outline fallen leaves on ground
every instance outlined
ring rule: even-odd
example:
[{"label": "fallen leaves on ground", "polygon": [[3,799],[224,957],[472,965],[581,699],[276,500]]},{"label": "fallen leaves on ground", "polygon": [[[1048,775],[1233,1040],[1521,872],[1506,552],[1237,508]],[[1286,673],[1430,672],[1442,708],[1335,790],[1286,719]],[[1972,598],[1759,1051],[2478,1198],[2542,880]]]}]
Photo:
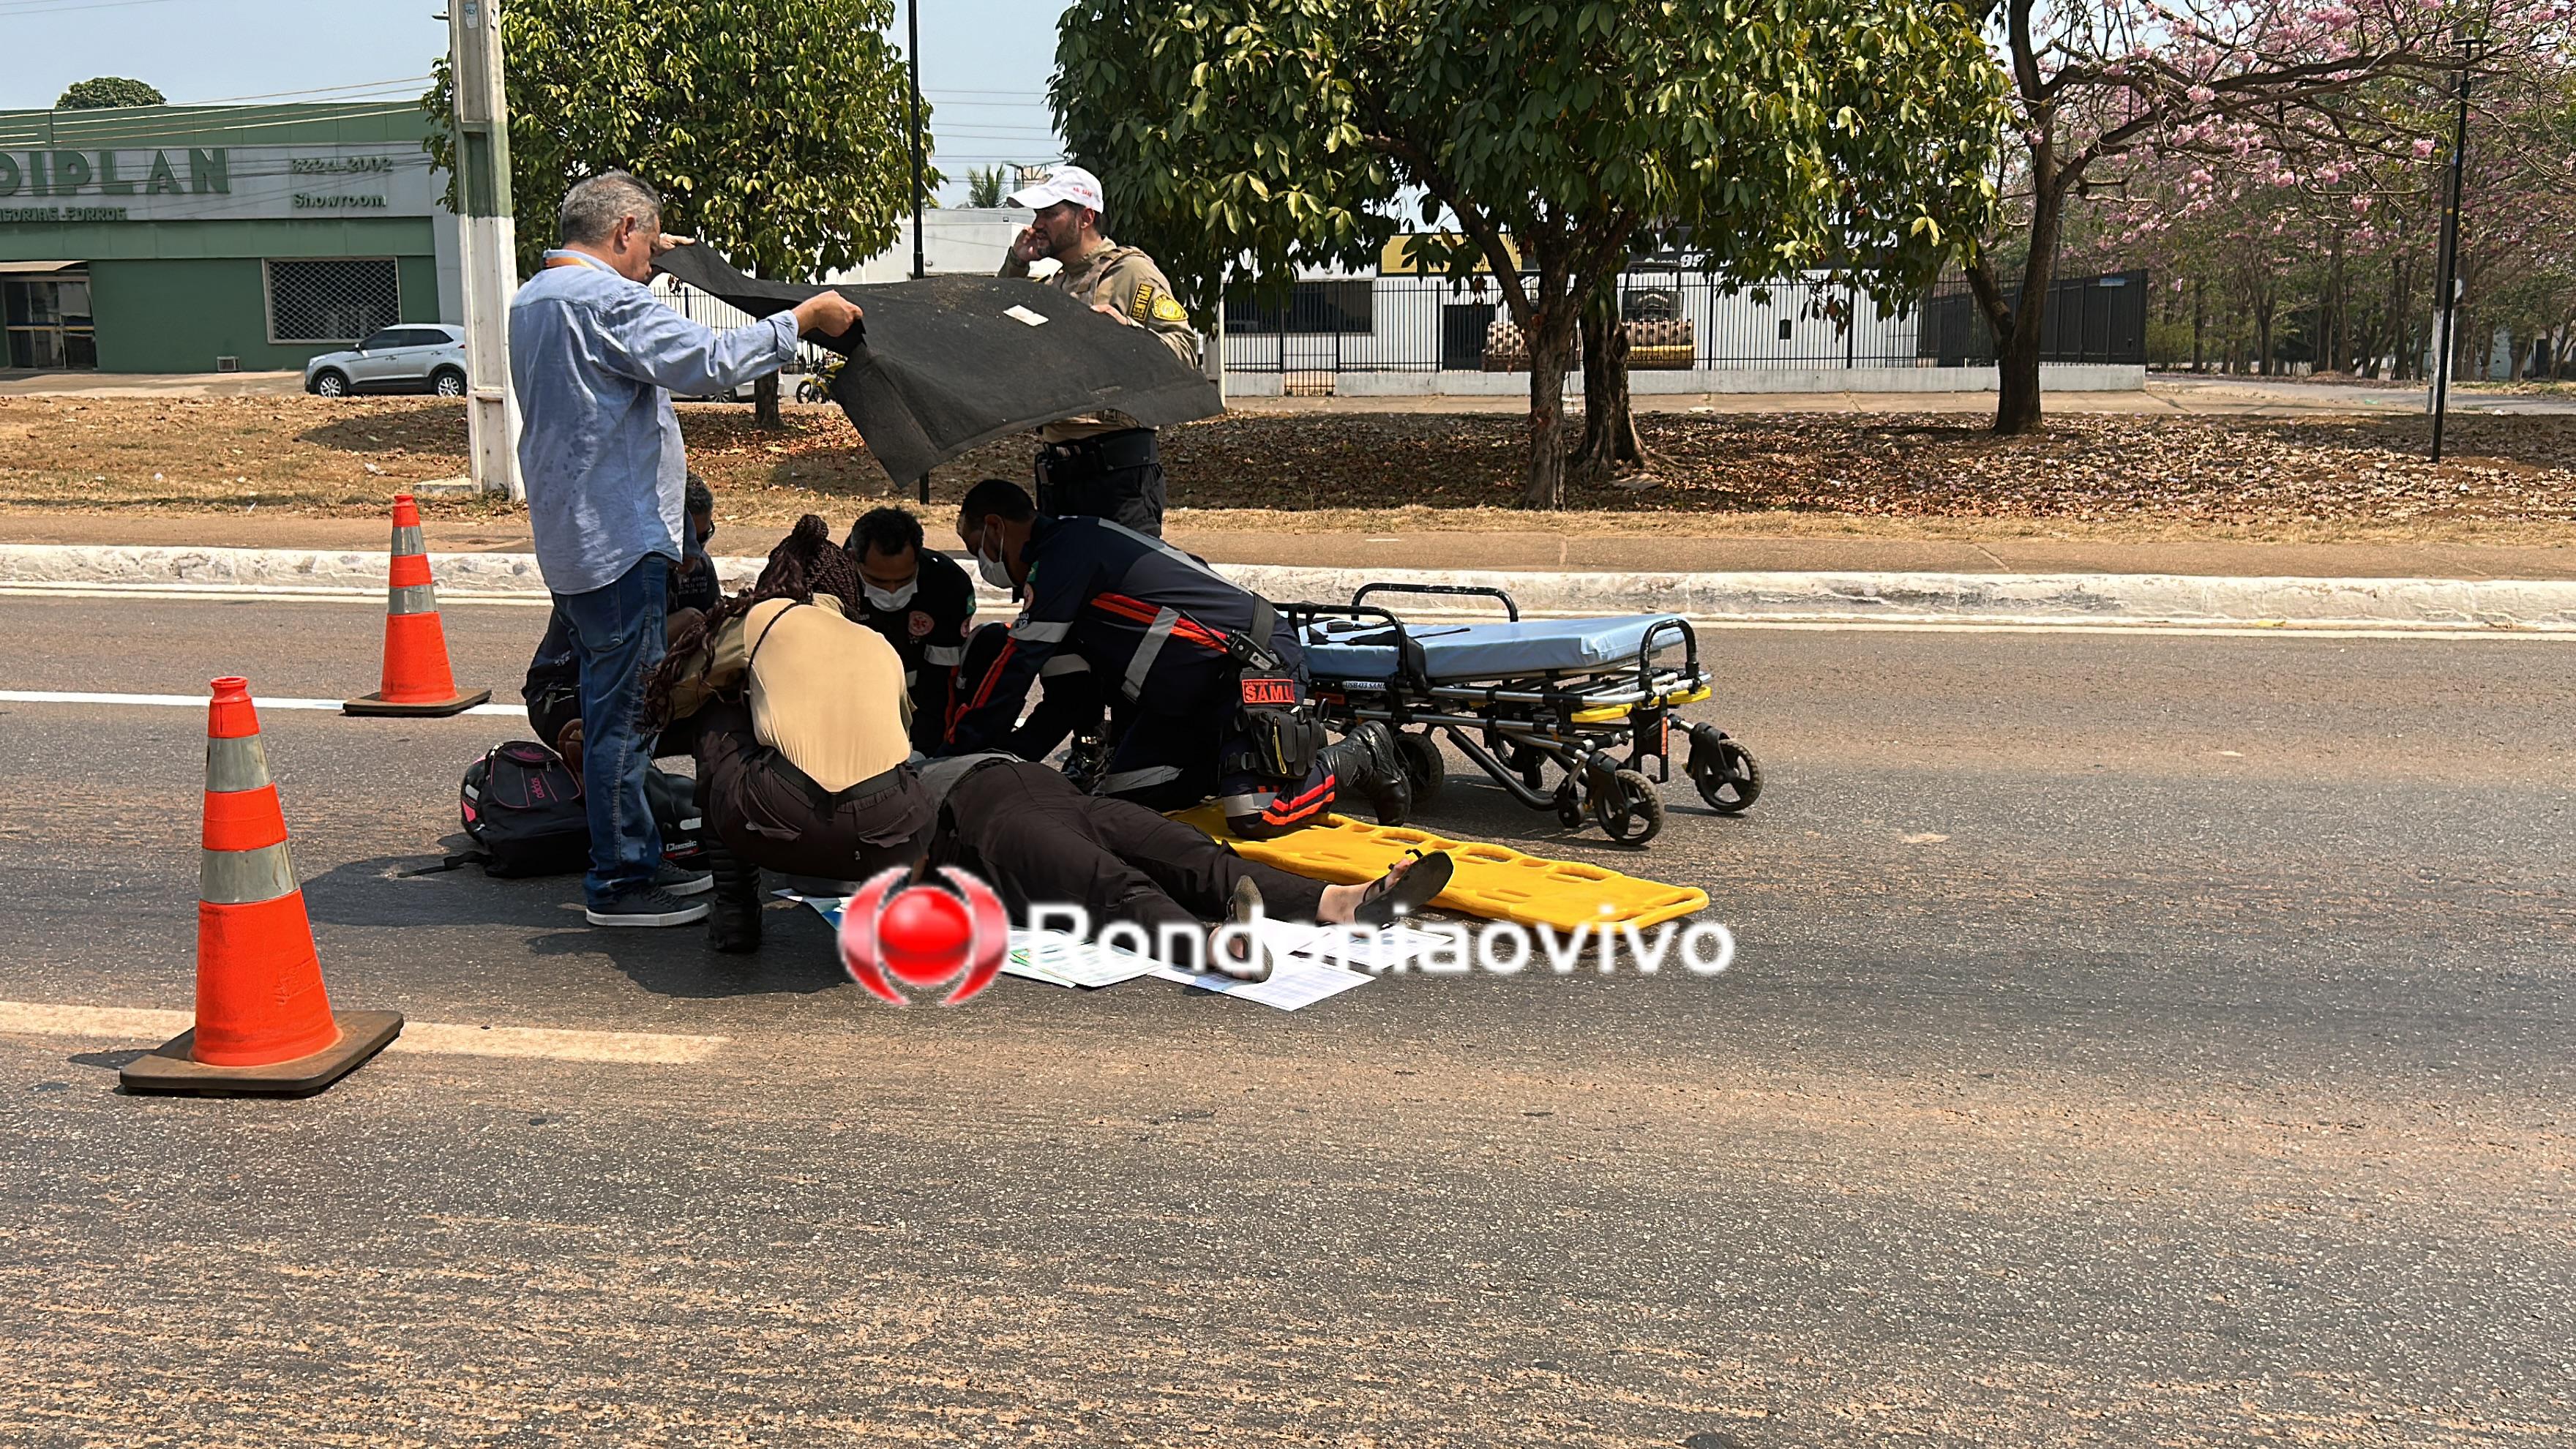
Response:
[{"label": "fallen leaves on ground", "polygon": [[[2060,415],[2036,436],[1996,437],[1974,419],[1939,415],[1639,415],[1650,474],[1570,489],[1570,508],[1637,518],[1775,513],[1819,517],[2221,524],[2576,522],[2576,416],[2454,417],[2446,463],[2424,462],[2428,422],[2418,415],[2283,419],[2208,416]],[[192,511],[256,506],[319,514],[374,514],[399,486],[464,471],[463,405],[432,399],[0,399],[0,503]],[[1203,509],[1506,509],[1519,497],[1525,423],[1510,414],[1240,414],[1163,433],[1174,504]],[[872,500],[900,496],[834,408],[789,406],[784,431],[762,430],[747,407],[709,404],[681,407],[692,460],[744,521],[784,521],[810,509],[839,517]],[[1033,442],[1013,437],[977,449],[937,471],[933,495],[954,500],[979,476],[1028,477]],[[446,503],[445,514],[501,511],[494,503]]]}]

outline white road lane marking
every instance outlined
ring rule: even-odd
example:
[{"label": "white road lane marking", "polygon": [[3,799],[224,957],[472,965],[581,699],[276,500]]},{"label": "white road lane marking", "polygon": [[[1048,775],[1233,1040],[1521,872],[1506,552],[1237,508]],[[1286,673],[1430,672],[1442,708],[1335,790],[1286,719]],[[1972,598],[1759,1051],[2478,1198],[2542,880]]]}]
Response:
[{"label": "white road lane marking", "polygon": [[[209,703],[207,694],[186,695],[76,691],[0,690],[0,703],[108,705],[121,706],[203,708]],[[342,712],[341,700],[285,697],[256,697],[253,704],[260,710]],[[526,708],[522,703],[485,703],[461,712],[467,715],[525,716]]]},{"label": "white road lane marking", "polygon": [[2295,623],[2211,624],[2128,622],[2113,620],[2063,620],[1809,619],[1691,618],[1694,629],[2001,634],[2033,634],[2228,638],[2409,640],[2451,642],[2471,640],[2576,643],[2576,630],[2454,625],[2381,626]]},{"label": "white road lane marking", "polygon": [[691,1064],[706,1060],[729,1041],[728,1037],[410,1022],[388,1050],[463,1055],[548,1058],[553,1060],[663,1064]]},{"label": "white road lane marking", "polygon": [[[381,611],[386,600],[383,587],[362,590],[320,587],[86,583],[14,581],[0,583],[0,597],[108,598],[174,601],[368,604]],[[440,605],[552,608],[551,596],[542,592],[483,593],[440,590]]]},{"label": "white road lane marking", "polygon": [[[729,1037],[419,1022],[408,1022],[388,1051],[597,1062],[680,1065],[704,1062],[730,1041]],[[158,1045],[193,1025],[191,1013],[165,1010],[13,1002],[0,1002],[0,1035],[46,1035],[130,1041],[140,1045]]]}]

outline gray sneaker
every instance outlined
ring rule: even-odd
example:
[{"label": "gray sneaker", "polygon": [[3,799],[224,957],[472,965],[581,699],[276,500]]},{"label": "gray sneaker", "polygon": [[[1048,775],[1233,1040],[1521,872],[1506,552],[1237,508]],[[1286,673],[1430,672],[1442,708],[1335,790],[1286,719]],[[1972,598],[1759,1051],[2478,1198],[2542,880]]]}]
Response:
[{"label": "gray sneaker", "polygon": [[666,860],[658,864],[650,883],[653,888],[677,896],[691,896],[705,893],[713,887],[713,871],[693,870]]},{"label": "gray sneaker", "polygon": [[623,892],[604,906],[593,906],[585,908],[585,919],[590,925],[604,927],[665,927],[691,924],[704,920],[710,912],[706,901],[686,902],[664,890],[649,887]]}]

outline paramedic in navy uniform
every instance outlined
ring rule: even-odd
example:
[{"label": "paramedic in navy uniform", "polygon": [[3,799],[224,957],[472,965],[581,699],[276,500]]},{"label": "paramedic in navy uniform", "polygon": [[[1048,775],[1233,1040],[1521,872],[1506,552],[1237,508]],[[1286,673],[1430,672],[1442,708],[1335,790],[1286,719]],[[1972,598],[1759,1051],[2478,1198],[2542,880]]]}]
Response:
[{"label": "paramedic in navy uniform", "polygon": [[977,610],[973,584],[961,567],[942,553],[925,548],[922,526],[913,514],[898,507],[881,507],[859,517],[844,545],[860,581],[862,597],[851,617],[882,635],[903,661],[906,689],[913,702],[910,735],[916,750],[935,754],[944,735],[955,673],[963,659],[967,627]]}]

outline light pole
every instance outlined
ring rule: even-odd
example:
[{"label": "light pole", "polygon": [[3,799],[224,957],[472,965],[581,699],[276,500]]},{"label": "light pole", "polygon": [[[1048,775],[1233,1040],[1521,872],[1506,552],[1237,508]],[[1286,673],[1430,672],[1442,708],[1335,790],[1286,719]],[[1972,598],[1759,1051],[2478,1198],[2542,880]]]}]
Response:
[{"label": "light pole", "polygon": [[2440,245],[2438,296],[2440,308],[2439,339],[2432,395],[2431,462],[2441,462],[2454,343],[2457,302],[2458,245],[2471,68],[2471,46],[2465,22],[2455,32],[2460,48],[2461,66],[2457,89],[2457,116]]},{"label": "light pole", "polygon": [[912,174],[913,260],[912,276],[917,279],[926,274],[923,222],[925,203],[925,161],[923,143],[917,0],[907,0],[908,49],[907,68],[910,103],[910,137]]},{"label": "light pole", "polygon": [[[907,75],[910,101],[910,138],[912,173],[913,261],[912,276],[918,280],[926,275],[923,223],[925,204],[925,165],[922,125],[917,0],[906,0],[908,35]],[[930,500],[930,475],[926,471],[917,481],[917,498],[926,506]]]}]

